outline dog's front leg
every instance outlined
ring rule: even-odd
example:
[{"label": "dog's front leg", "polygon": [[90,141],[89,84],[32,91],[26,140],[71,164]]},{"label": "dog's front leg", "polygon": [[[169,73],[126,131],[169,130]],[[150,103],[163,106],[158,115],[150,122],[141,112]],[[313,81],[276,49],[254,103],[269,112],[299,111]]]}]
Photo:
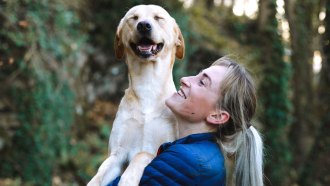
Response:
[{"label": "dog's front leg", "polygon": [[140,152],[132,159],[129,165],[125,171],[122,175],[119,183],[117,184],[120,186],[138,186],[143,173],[146,166],[151,162],[154,157],[155,156],[147,152]]},{"label": "dog's front leg", "polygon": [[123,163],[124,163],[124,159],[123,157],[119,157],[114,155],[110,155],[101,165],[99,168],[97,173],[87,185],[88,186],[104,186],[108,184],[112,181],[118,176],[120,175]]}]

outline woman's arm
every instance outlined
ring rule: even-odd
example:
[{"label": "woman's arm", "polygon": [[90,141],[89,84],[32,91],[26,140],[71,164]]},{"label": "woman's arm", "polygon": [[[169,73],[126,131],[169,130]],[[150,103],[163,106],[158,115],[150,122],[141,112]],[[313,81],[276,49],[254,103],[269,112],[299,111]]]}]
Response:
[{"label": "woman's arm", "polygon": [[139,185],[141,186],[147,185],[151,185],[155,186],[160,185],[164,186],[169,185],[167,186],[184,185],[195,185],[196,178],[200,175],[197,164],[198,162],[193,154],[187,149],[182,145],[176,145],[176,146],[167,150],[160,154],[146,167],[144,171]]},{"label": "woman's arm", "polygon": [[[198,163],[199,162],[190,150],[181,145],[177,145],[170,149],[163,152],[154,158],[145,168],[140,181],[138,185],[143,186],[165,186],[188,185],[196,185],[196,178],[198,178],[200,174]],[[117,186],[119,182],[122,178],[118,177],[114,181],[106,186]]]}]

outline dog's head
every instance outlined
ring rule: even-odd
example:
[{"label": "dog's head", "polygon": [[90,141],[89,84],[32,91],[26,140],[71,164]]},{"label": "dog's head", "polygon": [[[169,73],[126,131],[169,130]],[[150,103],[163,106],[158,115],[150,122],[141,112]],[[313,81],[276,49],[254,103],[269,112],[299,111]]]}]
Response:
[{"label": "dog's head", "polygon": [[117,29],[114,48],[115,48],[116,57],[120,59],[129,54],[140,58],[147,61],[155,59],[165,54],[169,54],[175,51],[175,56],[180,59],[183,59],[185,47],[184,44],[184,40],[180,30],[176,22],[168,13],[168,12],[161,7],[156,5],[139,5],[130,9],[121,20]]}]

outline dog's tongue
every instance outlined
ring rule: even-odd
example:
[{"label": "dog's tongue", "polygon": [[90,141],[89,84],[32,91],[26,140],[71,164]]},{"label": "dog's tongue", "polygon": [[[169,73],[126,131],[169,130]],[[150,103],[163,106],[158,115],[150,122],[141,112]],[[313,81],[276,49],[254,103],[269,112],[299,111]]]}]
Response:
[{"label": "dog's tongue", "polygon": [[139,45],[138,48],[140,51],[148,51],[155,50],[157,47],[157,45]]}]

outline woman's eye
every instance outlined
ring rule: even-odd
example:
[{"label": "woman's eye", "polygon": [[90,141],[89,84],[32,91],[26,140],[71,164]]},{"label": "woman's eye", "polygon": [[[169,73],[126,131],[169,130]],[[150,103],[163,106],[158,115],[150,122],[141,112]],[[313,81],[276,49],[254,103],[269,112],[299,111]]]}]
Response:
[{"label": "woman's eye", "polygon": [[205,84],[203,80],[200,80],[199,83],[199,85],[205,86]]}]

